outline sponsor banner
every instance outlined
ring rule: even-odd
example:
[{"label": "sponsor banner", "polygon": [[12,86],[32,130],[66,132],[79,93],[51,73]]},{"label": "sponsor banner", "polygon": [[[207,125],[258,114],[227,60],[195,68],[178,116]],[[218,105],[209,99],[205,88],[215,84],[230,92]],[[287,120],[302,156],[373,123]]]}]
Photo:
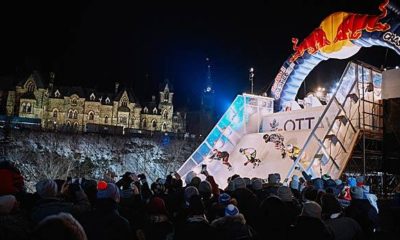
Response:
[{"label": "sponsor banner", "polygon": [[325,107],[324,105],[320,107],[316,107],[305,109],[286,112],[282,112],[269,115],[263,117],[262,122],[262,132],[277,131],[293,131],[297,130],[310,129],[314,128]]}]

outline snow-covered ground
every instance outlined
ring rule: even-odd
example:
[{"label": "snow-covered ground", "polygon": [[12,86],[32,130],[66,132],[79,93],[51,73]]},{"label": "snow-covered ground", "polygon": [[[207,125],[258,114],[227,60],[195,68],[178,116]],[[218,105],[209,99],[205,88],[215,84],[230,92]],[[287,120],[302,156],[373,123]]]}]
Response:
[{"label": "snow-covered ground", "polygon": [[39,180],[45,178],[58,179],[65,179],[67,176],[100,179],[106,175],[104,174],[116,176],[116,180],[120,176],[127,171],[138,173],[144,173],[150,182],[154,181],[158,178],[165,178],[169,173],[177,170],[193,151],[197,147],[196,143],[190,142],[183,140],[170,139],[169,141],[165,137],[144,138],[121,136],[106,136],[98,134],[71,134],[48,132],[13,131],[10,135],[10,140],[5,147],[6,149],[6,154],[5,158],[16,163],[16,164],[22,172],[30,188]]}]

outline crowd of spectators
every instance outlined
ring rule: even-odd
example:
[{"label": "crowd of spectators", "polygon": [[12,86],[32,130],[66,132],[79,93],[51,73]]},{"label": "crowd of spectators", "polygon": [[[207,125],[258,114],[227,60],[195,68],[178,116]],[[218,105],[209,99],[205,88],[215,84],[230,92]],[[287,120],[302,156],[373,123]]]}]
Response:
[{"label": "crowd of spectators", "polygon": [[365,184],[363,176],[334,180],[325,174],[321,178],[307,179],[295,175],[287,182],[282,182],[279,174],[267,174],[266,179],[242,177],[238,175],[234,175],[227,179],[227,187],[222,190],[206,170],[201,178],[192,172],[183,179],[176,173],[169,175],[150,184],[144,175],[127,172],[118,179],[106,177],[96,180],[80,178],[66,179],[44,179],[36,183],[36,193],[25,192],[23,175],[11,162],[3,161],[0,165],[0,239],[34,239],[38,240],[53,239],[85,239],[94,240],[127,239],[150,240],[173,239],[199,239],[203,240],[220,239],[311,239],[375,239],[381,237],[389,239],[391,235],[380,228],[379,210],[376,197]]}]

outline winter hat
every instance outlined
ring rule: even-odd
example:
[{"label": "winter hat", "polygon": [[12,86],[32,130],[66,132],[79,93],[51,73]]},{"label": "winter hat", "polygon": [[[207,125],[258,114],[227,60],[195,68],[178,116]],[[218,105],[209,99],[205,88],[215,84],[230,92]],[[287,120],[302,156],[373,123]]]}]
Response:
[{"label": "winter hat", "polygon": [[357,184],[356,179],[353,177],[349,177],[347,180],[347,182],[350,187],[355,187]]},{"label": "winter hat", "polygon": [[362,188],[360,187],[354,186],[356,187],[351,187],[351,197],[354,199],[363,199],[364,192]]},{"label": "winter hat", "polygon": [[279,182],[279,181],[276,175],[274,174],[269,174],[268,177],[268,183],[270,183],[275,184]]},{"label": "winter hat", "polygon": [[239,214],[239,211],[237,207],[232,204],[229,204],[229,205],[225,207],[225,216],[235,216]]},{"label": "winter hat", "polygon": [[275,176],[277,180],[277,183],[279,183],[281,179],[281,177],[279,173],[274,173]]},{"label": "winter hat", "polygon": [[40,197],[44,199],[47,198],[51,198],[56,196],[57,194],[58,188],[56,182],[52,180],[48,179],[44,180],[42,180],[37,183],[36,186],[36,190]]},{"label": "winter hat", "polygon": [[189,201],[189,210],[192,215],[203,215],[205,210],[205,207],[203,202],[202,201],[200,196],[196,195],[194,196],[192,196]]},{"label": "winter hat", "polygon": [[339,179],[336,179],[335,182],[337,186],[341,185],[342,183],[343,182]]},{"label": "winter hat", "polygon": [[303,208],[301,214],[301,216],[306,216],[320,219],[321,218],[321,214],[322,210],[321,206],[317,203],[313,201],[308,201],[303,204]]},{"label": "winter hat", "polygon": [[293,200],[293,196],[292,192],[289,187],[285,186],[280,186],[278,189],[277,194],[280,199],[284,202],[289,202]]},{"label": "winter hat", "polygon": [[151,214],[167,214],[167,211],[164,200],[162,198],[158,197],[155,197],[151,199],[147,206],[148,212]]},{"label": "winter hat", "polygon": [[38,225],[32,234],[35,236],[34,239],[60,239],[60,233],[62,233],[62,239],[87,240],[86,234],[82,226],[71,214],[62,212],[56,215],[51,215],[43,219]]},{"label": "winter hat", "polygon": [[193,186],[190,186],[186,188],[184,192],[184,198],[186,202],[190,202],[188,201],[190,200],[192,196],[199,195],[199,192],[197,188]]},{"label": "winter hat", "polygon": [[263,184],[261,179],[259,178],[254,178],[252,181],[252,189],[255,190],[261,190],[263,188]]},{"label": "winter hat", "polygon": [[11,195],[6,195],[4,196],[0,196],[0,214],[9,214],[13,209],[16,203],[16,199],[15,196]]},{"label": "winter hat", "polygon": [[200,193],[210,193],[212,192],[212,188],[211,184],[207,181],[202,181],[201,183],[200,181],[199,187],[198,189]]},{"label": "winter hat", "polygon": [[314,186],[317,191],[322,190],[324,187],[324,182],[321,178],[317,178],[313,180],[313,184]]},{"label": "winter hat", "polygon": [[330,194],[324,194],[326,195],[322,196],[321,201],[322,213],[329,215],[342,212],[343,210],[339,202],[335,197],[334,195]]},{"label": "winter hat", "polygon": [[294,180],[293,179],[290,183],[290,188],[292,189],[299,190],[299,182]]},{"label": "winter hat", "polygon": [[113,183],[105,183],[104,181],[100,181],[98,184],[97,193],[97,199],[111,199],[115,201],[117,203],[119,203],[120,199],[120,195],[118,187]]},{"label": "winter hat", "polygon": [[191,171],[188,173],[187,174],[185,178],[185,182],[187,186],[188,185],[191,183],[192,178],[196,176],[196,173],[192,171]]},{"label": "winter hat", "polygon": [[238,177],[240,178],[236,178],[232,181],[234,182],[234,186],[235,190],[237,189],[246,188],[246,184],[244,180],[245,179]]},{"label": "winter hat", "polygon": [[252,184],[250,178],[246,177],[244,177],[243,180],[245,181],[246,187],[250,187]]},{"label": "winter hat", "polygon": [[322,179],[326,181],[332,178],[328,175],[330,174],[324,174],[323,176],[322,174]]},{"label": "winter hat", "polygon": [[224,193],[220,195],[218,199],[219,204],[223,205],[227,205],[230,201],[231,200],[231,196],[229,194],[225,193]]},{"label": "winter hat", "polygon": [[226,186],[226,191],[231,192],[233,192],[235,189],[235,185],[233,180],[231,181],[229,181],[227,188]]},{"label": "winter hat", "polygon": [[201,179],[199,177],[195,176],[196,177],[193,177],[189,185],[193,186],[197,188],[198,188],[201,182]]}]

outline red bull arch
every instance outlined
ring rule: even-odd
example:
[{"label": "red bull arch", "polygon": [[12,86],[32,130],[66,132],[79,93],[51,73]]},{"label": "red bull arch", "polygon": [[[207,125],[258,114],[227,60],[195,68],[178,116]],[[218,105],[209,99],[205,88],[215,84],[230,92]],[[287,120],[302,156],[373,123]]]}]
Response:
[{"label": "red bull arch", "polygon": [[318,28],[313,31],[300,43],[296,38],[292,38],[294,53],[290,55],[278,72],[271,90],[271,94],[275,100],[275,111],[282,110],[285,103],[295,100],[298,91],[302,83],[307,76],[320,62],[331,58],[336,59],[345,59],[350,57],[357,53],[362,47],[381,46],[393,49],[396,53],[400,55],[400,8],[392,1],[386,0],[379,5],[379,14],[372,15],[342,12],[337,12],[330,15],[323,20]]}]

